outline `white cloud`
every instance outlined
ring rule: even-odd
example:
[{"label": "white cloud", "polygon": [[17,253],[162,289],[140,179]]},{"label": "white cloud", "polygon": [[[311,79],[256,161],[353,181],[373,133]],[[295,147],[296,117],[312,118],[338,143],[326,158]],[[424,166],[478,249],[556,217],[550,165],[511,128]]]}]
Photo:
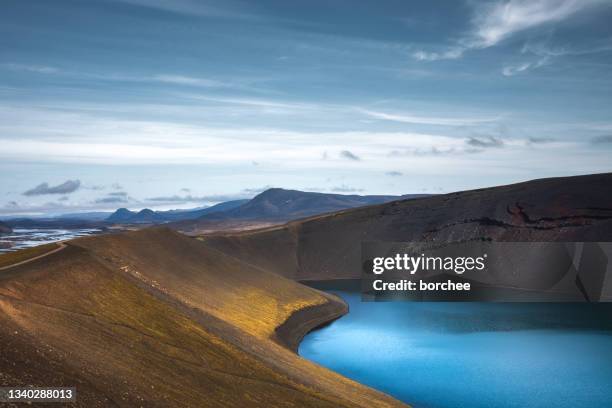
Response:
[{"label": "white cloud", "polygon": [[240,17],[242,13],[232,12],[228,6],[222,2],[195,0],[115,0],[115,1],[143,7],[151,8],[169,12],[192,16],[207,17]]},{"label": "white cloud", "polygon": [[[367,160],[371,158],[384,158],[390,150],[419,146],[425,150],[433,145],[445,145],[448,137],[407,132],[353,131],[326,131],[316,132],[263,128],[252,126],[230,126],[216,127],[195,123],[188,124],[162,120],[130,120],[119,117],[108,117],[108,112],[92,110],[78,111],[62,111],[43,109],[15,109],[5,108],[0,110],[0,158],[16,161],[34,161],[68,163],[131,164],[171,164],[175,163],[212,164],[224,166],[250,166],[253,161],[295,168],[315,167],[334,168],[344,168],[360,165],[359,161],[347,160],[335,155],[321,161],[321,151],[338,152],[347,150],[357,157]],[[453,125],[474,123],[474,119],[413,118],[409,119],[421,123],[443,123]]]},{"label": "white cloud", "polygon": [[601,2],[601,0],[509,0],[511,1],[496,2],[477,11],[474,20],[475,29],[474,36],[471,42],[471,48],[484,48],[493,46],[516,33],[538,26],[561,21],[578,12],[588,7]]},{"label": "white cloud", "polygon": [[435,61],[440,60],[455,59],[459,58],[463,55],[465,51],[464,47],[457,46],[455,47],[451,47],[443,51],[437,52],[426,52],[421,50],[416,52],[412,54],[413,58],[419,61]]},{"label": "white cloud", "polygon": [[362,110],[363,113],[371,117],[378,119],[404,123],[427,125],[450,126],[468,126],[499,121],[500,117],[434,117],[409,115],[395,114],[366,110]]},{"label": "white cloud", "polygon": [[67,70],[45,65],[32,65],[13,63],[0,64],[0,68],[16,71],[22,71],[43,74],[54,74],[61,75],[65,77],[112,82],[156,83],[193,87],[212,88],[223,88],[257,92],[269,92],[269,90],[259,88],[253,85],[259,79],[250,77],[232,77],[231,80],[210,78],[177,74],[173,73],[144,74],[139,76],[135,75],[128,75],[121,73],[108,73],[75,71]]},{"label": "white cloud", "polygon": [[151,77],[151,80],[166,83],[176,84],[181,85],[185,85],[207,87],[226,87],[230,85],[226,83],[221,81],[219,81],[210,79],[193,77],[177,75],[156,75]]},{"label": "white cloud", "polygon": [[413,53],[413,58],[422,61],[431,61],[461,58],[467,50],[482,49],[494,46],[517,33],[545,25],[560,22],[585,9],[605,2],[605,0],[505,0],[477,6],[472,17],[472,28],[470,33],[458,40],[456,44],[441,51],[430,52],[421,50]]},{"label": "white cloud", "polygon": [[535,61],[528,62],[524,62],[516,65],[511,65],[505,66],[502,70],[502,74],[505,76],[512,76],[529,71],[530,70],[535,69],[541,67],[545,65],[550,61],[549,57],[545,56]]},{"label": "white cloud", "polygon": [[1,66],[11,70],[20,71],[25,71],[42,74],[51,74],[58,73],[59,69],[54,67],[41,65],[32,65],[12,63],[2,64]]},{"label": "white cloud", "polygon": [[336,186],[331,188],[331,191],[337,193],[355,193],[362,192],[365,190],[364,189],[352,187],[345,184],[341,184],[343,185]]},{"label": "white cloud", "polygon": [[284,102],[275,100],[255,98],[234,97],[233,98],[210,96],[195,94],[180,94],[180,96],[191,99],[203,101],[216,102],[224,104],[249,106],[263,108],[277,108],[290,110],[294,110],[316,109],[320,107],[318,105],[301,103]]}]

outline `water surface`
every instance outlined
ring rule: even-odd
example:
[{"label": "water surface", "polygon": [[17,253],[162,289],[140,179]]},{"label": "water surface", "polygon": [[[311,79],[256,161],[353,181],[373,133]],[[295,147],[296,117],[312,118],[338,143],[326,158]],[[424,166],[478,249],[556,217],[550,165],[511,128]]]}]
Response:
[{"label": "water surface", "polygon": [[612,407],[612,309],[611,305],[567,304],[371,302],[362,303],[359,293],[334,291],[349,303],[351,313],[328,326],[307,335],[298,349],[301,355],[348,377],[385,392],[418,408],[559,407]]},{"label": "water surface", "polygon": [[104,232],[100,229],[92,228],[66,229],[30,228],[15,228],[12,233],[0,234],[0,253],[36,246],[93,234],[98,234]]}]

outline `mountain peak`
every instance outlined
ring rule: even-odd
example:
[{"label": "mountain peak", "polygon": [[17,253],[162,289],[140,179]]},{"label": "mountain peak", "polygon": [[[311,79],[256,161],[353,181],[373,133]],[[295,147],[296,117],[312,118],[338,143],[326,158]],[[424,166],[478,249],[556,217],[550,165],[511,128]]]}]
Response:
[{"label": "mountain peak", "polygon": [[213,218],[244,219],[277,220],[287,220],[299,218],[356,207],[380,203],[399,199],[399,196],[366,196],[331,194],[316,192],[307,192],[274,187],[265,190],[246,203],[235,209],[222,213],[216,214]]},{"label": "mountain peak", "polygon": [[112,214],[108,217],[106,219],[107,222],[122,223],[129,222],[129,220],[135,213],[131,211],[126,208],[119,208]]}]

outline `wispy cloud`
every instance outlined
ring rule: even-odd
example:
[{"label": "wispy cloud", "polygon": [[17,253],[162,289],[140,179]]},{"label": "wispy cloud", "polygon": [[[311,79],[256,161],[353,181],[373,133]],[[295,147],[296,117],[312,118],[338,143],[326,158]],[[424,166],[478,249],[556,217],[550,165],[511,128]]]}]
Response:
[{"label": "wispy cloud", "polygon": [[461,154],[466,153],[465,149],[458,148],[454,147],[445,147],[429,146],[431,147],[417,148],[411,148],[400,150],[393,150],[388,153],[388,157],[400,157],[413,156],[417,157],[432,156],[448,155],[453,154]]},{"label": "wispy cloud", "polygon": [[274,99],[251,98],[247,97],[220,97],[196,94],[180,94],[180,96],[190,99],[204,101],[233,105],[238,105],[269,109],[280,109],[290,111],[299,111],[320,109],[320,105],[295,102],[287,102]]},{"label": "wispy cloud", "polygon": [[447,117],[434,117],[398,114],[387,113],[367,110],[362,110],[363,113],[373,118],[397,122],[414,124],[427,125],[452,126],[466,126],[494,122],[499,120],[499,117],[463,117],[459,118]]},{"label": "wispy cloud", "polygon": [[476,12],[474,20],[476,29],[470,45],[475,48],[484,48],[493,46],[518,32],[542,25],[561,21],[586,8],[602,2],[601,0],[512,0],[493,3],[489,6],[484,6]]},{"label": "wispy cloud", "polygon": [[416,60],[431,61],[460,58],[469,50],[490,48],[518,33],[531,29],[563,21],[583,10],[598,4],[605,3],[605,0],[505,0],[491,3],[475,3],[472,19],[472,28],[470,32],[457,40],[455,44],[451,45],[440,51],[416,51],[412,55]]},{"label": "wispy cloud", "polygon": [[513,76],[522,73],[526,72],[533,69],[539,68],[545,65],[550,61],[549,57],[545,56],[535,61],[529,62],[524,62],[517,65],[511,65],[505,66],[502,70],[502,74],[505,76]]},{"label": "wispy cloud", "polygon": [[531,61],[524,61],[518,64],[510,65],[506,65],[502,70],[502,74],[506,76],[512,76],[548,65],[558,58],[566,56],[578,56],[612,51],[612,45],[609,44],[609,40],[605,43],[579,47],[557,47],[550,45],[550,37],[540,41],[529,41],[524,44],[521,50],[521,54],[526,58],[531,58]]},{"label": "wispy cloud", "polygon": [[95,200],[94,201],[95,204],[104,204],[123,203],[127,203],[129,202],[129,198],[127,193],[125,192],[113,192],[109,193],[104,197],[99,198]]},{"label": "wispy cloud", "polygon": [[79,71],[60,69],[52,66],[11,63],[0,64],[0,68],[16,71],[22,71],[40,74],[52,74],[61,75],[67,78],[113,82],[152,83],[175,85],[183,87],[204,88],[221,88],[261,92],[268,92],[252,85],[257,82],[257,78],[233,77],[231,80],[173,73],[144,73],[141,75],[131,75],[115,72],[106,72],[102,73],[93,71]]},{"label": "wispy cloud", "polygon": [[128,193],[124,191],[118,191],[116,192],[112,192],[108,193],[108,196],[115,197],[127,197],[128,195]]},{"label": "wispy cloud", "polygon": [[24,71],[36,73],[41,74],[51,74],[58,73],[59,69],[51,66],[39,65],[33,65],[13,63],[8,63],[6,64],[1,64],[0,66],[4,68],[16,71]]},{"label": "wispy cloud", "polygon": [[398,177],[403,175],[403,173],[398,171],[388,171],[390,172],[386,172],[385,175],[393,177]]},{"label": "wispy cloud", "polygon": [[342,185],[334,187],[330,190],[333,192],[342,193],[352,193],[361,192],[365,191],[363,189],[351,187],[344,184],[342,184]]},{"label": "wispy cloud", "polygon": [[231,1],[224,2],[209,0],[204,1],[196,0],[114,0],[114,1],[133,5],[189,16],[204,17],[247,17],[242,13],[234,10],[230,7]]},{"label": "wispy cloud", "polygon": [[251,85],[252,80],[247,80],[243,78],[234,78],[230,80],[172,73],[166,73],[144,74],[139,76],[133,75],[128,75],[117,73],[103,74],[92,72],[74,72],[62,71],[63,74],[72,77],[79,77],[103,81],[118,82],[151,83],[174,85],[182,87],[203,88],[221,88],[241,90],[262,91],[262,90]]},{"label": "wispy cloud", "polygon": [[[158,204],[184,204],[188,203],[203,204],[213,204],[221,202],[245,199],[251,198],[273,187],[269,185],[264,186],[251,188],[246,188],[237,193],[231,194],[214,194],[198,196],[190,194],[161,196],[149,197],[144,200],[146,201]],[[182,193],[190,189],[181,189]]]},{"label": "wispy cloud", "polygon": [[50,194],[69,194],[74,192],[80,188],[81,182],[78,180],[68,180],[63,183],[56,186],[49,186],[49,184],[45,182],[40,184],[37,186],[24,192],[23,195],[26,196],[49,195]]},{"label": "wispy cloud", "polygon": [[545,137],[530,137],[527,139],[527,143],[532,144],[543,144],[555,142],[556,140],[555,138]]},{"label": "wispy cloud", "polygon": [[184,204],[188,203],[197,204],[212,204],[229,201],[244,199],[252,197],[254,193],[247,193],[243,192],[235,194],[229,194],[207,195],[202,196],[186,195],[181,195],[159,196],[147,198],[144,200],[157,204]]},{"label": "wispy cloud", "polygon": [[210,79],[178,75],[161,74],[150,77],[150,80],[165,83],[193,86],[204,87],[231,87],[232,85],[226,82]]},{"label": "wispy cloud", "polygon": [[452,46],[440,51],[431,52],[431,51],[418,50],[412,54],[413,58],[419,61],[433,61],[455,59],[460,58],[464,53],[467,47],[461,46]]}]

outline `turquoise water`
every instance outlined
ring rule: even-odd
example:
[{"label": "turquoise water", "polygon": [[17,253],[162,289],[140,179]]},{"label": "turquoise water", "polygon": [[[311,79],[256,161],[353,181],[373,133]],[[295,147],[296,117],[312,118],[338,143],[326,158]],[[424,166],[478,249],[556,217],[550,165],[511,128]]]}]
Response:
[{"label": "turquoise water", "polygon": [[300,355],[360,382],[387,393],[418,408],[541,407],[612,407],[612,307],[608,305],[564,304],[444,303],[393,302],[361,303],[359,294],[333,291],[350,304],[350,314],[306,336],[299,348]]}]

